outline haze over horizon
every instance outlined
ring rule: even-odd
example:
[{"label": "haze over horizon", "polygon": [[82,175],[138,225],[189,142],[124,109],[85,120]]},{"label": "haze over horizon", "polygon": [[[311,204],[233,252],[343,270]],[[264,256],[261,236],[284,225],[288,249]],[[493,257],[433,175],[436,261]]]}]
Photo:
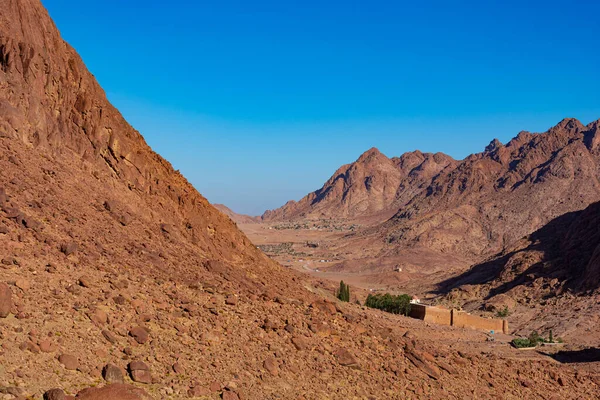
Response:
[{"label": "haze over horizon", "polygon": [[431,152],[441,151],[459,159],[481,150],[495,137],[505,143],[522,130],[542,132],[566,117],[575,117],[586,124],[599,118],[600,54],[594,51],[600,28],[594,21],[600,10],[600,4],[564,2],[461,2],[459,6],[441,1],[406,5],[389,2],[327,2],[304,2],[302,6],[271,1],[247,3],[230,1],[208,4],[181,1],[177,7],[156,1],[84,3],[71,1],[43,0],[67,41],[76,48],[106,91],[109,98],[155,150],[171,162],[212,202],[225,204],[237,212],[256,216],[320,187],[340,165],[354,161],[361,153],[374,146],[391,158],[416,149]]}]

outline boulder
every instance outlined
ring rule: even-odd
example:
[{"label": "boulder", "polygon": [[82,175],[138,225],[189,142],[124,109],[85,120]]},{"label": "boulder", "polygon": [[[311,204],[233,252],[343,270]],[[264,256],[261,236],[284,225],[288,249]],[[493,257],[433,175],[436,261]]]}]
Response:
[{"label": "boulder", "polygon": [[345,348],[338,348],[334,353],[334,355],[339,364],[343,366],[347,366],[353,368],[360,368],[357,360],[353,354]]},{"label": "boulder", "polygon": [[61,354],[58,359],[61,364],[68,370],[76,370],[79,366],[79,362],[77,358],[75,356],[67,354]]},{"label": "boulder", "polygon": [[66,396],[64,391],[61,389],[56,388],[46,391],[43,396],[43,400],[65,400]]},{"label": "boulder", "polygon": [[335,304],[324,299],[320,300],[314,301],[311,305],[312,308],[320,311],[323,313],[330,315],[334,315],[338,312],[337,311]]},{"label": "boulder", "polygon": [[122,370],[118,366],[111,364],[107,364],[102,371],[102,376],[107,382],[112,383],[123,383],[124,379]]},{"label": "boulder", "polygon": [[70,243],[66,243],[62,244],[60,250],[67,256],[68,256],[75,253],[78,249],[78,247],[77,243],[73,242],[68,242]]},{"label": "boulder", "polygon": [[0,318],[6,318],[10,314],[12,306],[12,292],[9,286],[5,283],[0,283]]},{"label": "boulder", "polygon": [[149,337],[148,332],[142,327],[138,326],[133,328],[128,333],[135,339],[137,343],[141,344],[145,344],[148,341]]},{"label": "boulder", "polygon": [[274,376],[278,376],[279,374],[279,368],[276,360],[272,357],[268,357],[263,363],[263,367],[272,375]]},{"label": "boulder", "polygon": [[507,295],[505,294],[498,294],[486,302],[484,308],[489,311],[494,312],[502,311],[506,308],[513,311],[516,306],[516,301]]},{"label": "boulder", "polygon": [[126,384],[114,383],[101,388],[88,388],[81,391],[77,394],[76,399],[79,400],[149,400],[153,399],[142,389]]},{"label": "boulder", "polygon": [[128,366],[129,372],[131,377],[134,382],[148,384],[152,383],[152,379],[149,367],[145,363],[141,361],[132,361]]}]

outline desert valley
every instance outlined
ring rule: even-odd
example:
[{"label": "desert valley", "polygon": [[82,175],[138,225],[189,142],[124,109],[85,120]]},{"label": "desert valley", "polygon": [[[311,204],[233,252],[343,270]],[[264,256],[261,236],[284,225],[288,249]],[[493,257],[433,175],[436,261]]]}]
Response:
[{"label": "desert valley", "polygon": [[[75,50],[65,42],[40,0],[0,0],[0,398],[59,400],[219,399],[599,399],[600,395],[600,123],[566,118],[544,133],[520,132],[506,145],[495,139],[481,152],[459,160],[442,153],[411,152],[390,158],[373,147],[349,165],[341,166],[319,190],[258,216],[239,215],[224,205],[212,205],[121,116]],[[367,297],[387,293],[413,297],[412,313],[422,308],[449,318],[410,317],[369,305]],[[350,285],[348,299],[337,292],[342,280]],[[526,339],[535,341],[525,350],[512,345]],[[491,333],[486,321],[500,324]]]}]

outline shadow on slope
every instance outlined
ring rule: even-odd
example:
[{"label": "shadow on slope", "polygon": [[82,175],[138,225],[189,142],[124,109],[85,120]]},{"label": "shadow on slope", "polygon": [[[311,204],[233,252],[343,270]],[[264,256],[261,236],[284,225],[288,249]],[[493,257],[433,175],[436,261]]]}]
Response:
[{"label": "shadow on slope", "polygon": [[587,349],[567,351],[560,351],[554,354],[545,354],[562,363],[581,363],[596,362],[600,362],[600,348],[587,348]]},{"label": "shadow on slope", "polygon": [[590,226],[583,228],[581,219],[586,221],[585,225],[589,225],[590,213],[595,219],[600,209],[599,203],[595,203],[586,210],[564,214],[554,219],[537,231],[515,243],[512,247],[498,254],[479,264],[474,265],[467,271],[456,277],[451,278],[440,283],[436,293],[444,295],[455,289],[465,285],[481,285],[489,287],[489,291],[484,298],[486,300],[499,294],[505,293],[519,285],[525,285],[535,281],[540,278],[551,279],[558,279],[563,288],[576,292],[589,288],[582,281],[598,240],[581,240],[581,238],[597,238],[600,228],[596,227],[594,232],[589,232]]}]

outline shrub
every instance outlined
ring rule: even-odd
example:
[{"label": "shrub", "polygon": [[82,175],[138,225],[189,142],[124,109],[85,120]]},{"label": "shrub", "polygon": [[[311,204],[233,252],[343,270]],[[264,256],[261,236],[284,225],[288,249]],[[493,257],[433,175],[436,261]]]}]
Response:
[{"label": "shrub", "polygon": [[504,309],[497,311],[497,317],[502,318],[504,318],[508,316],[509,314],[509,310],[507,306],[505,306]]},{"label": "shrub", "polygon": [[538,332],[534,330],[529,336],[528,338],[530,342],[533,346],[537,346],[540,343],[544,343],[545,341],[538,333]]},{"label": "shrub", "polygon": [[512,345],[517,348],[522,348],[535,347],[535,345],[532,345],[529,339],[527,338],[517,338],[512,340]]},{"label": "shrub", "polygon": [[[540,343],[544,343],[547,341],[542,337],[540,336],[538,332],[534,330],[527,338],[519,338],[513,339],[511,343],[517,348],[532,347],[537,347]],[[552,331],[550,335],[549,343],[552,343]]]},{"label": "shrub", "polygon": [[336,294],[336,297],[340,300],[344,302],[349,302],[350,300],[350,287],[342,281],[341,280],[340,285],[340,286]]},{"label": "shrub", "polygon": [[374,308],[395,314],[399,314],[407,316],[410,312],[411,306],[411,298],[408,294],[394,295],[387,293],[383,295],[379,294],[374,295],[369,294],[365,302],[366,307]]}]

